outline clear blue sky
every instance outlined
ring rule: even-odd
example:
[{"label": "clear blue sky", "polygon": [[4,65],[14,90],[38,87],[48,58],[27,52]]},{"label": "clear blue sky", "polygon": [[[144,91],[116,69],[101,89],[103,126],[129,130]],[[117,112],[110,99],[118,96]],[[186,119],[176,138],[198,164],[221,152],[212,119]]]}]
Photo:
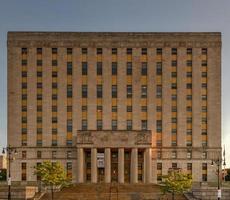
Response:
[{"label": "clear blue sky", "polygon": [[192,0],[188,1],[184,0],[38,0],[0,0],[0,148],[6,145],[7,121],[7,78],[7,60],[6,47],[7,31],[124,31],[154,31],[158,32],[171,31],[199,31],[203,32],[208,31],[215,31],[222,32],[223,39],[222,70],[222,125],[223,141],[226,145],[228,159],[227,162],[230,167],[230,91],[230,67],[228,66],[230,62],[230,0]]}]

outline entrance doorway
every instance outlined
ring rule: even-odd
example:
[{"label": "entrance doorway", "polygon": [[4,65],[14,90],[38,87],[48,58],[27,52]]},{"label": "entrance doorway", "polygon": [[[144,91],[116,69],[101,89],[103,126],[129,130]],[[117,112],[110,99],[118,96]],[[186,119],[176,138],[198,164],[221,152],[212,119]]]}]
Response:
[{"label": "entrance doorway", "polygon": [[112,151],[111,154],[111,182],[118,182],[118,151]]},{"label": "entrance doorway", "polygon": [[124,181],[127,183],[131,182],[130,181],[130,171],[131,171],[130,169],[131,165],[130,167],[131,161],[131,151],[129,150],[125,150],[124,155],[125,153],[124,158]]}]

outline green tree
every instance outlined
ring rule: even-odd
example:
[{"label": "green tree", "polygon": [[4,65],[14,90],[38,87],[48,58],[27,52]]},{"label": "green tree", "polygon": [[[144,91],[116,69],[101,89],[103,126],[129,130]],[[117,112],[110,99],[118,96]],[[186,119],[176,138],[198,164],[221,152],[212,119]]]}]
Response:
[{"label": "green tree", "polygon": [[0,181],[6,181],[7,172],[6,169],[0,169]]},{"label": "green tree", "polygon": [[192,179],[191,175],[190,175],[183,173],[180,171],[172,170],[174,171],[170,171],[168,175],[162,177],[161,189],[164,194],[169,193],[173,194],[172,195],[172,200],[174,200],[175,193],[176,194],[182,194],[187,191],[191,189],[192,185]]},{"label": "green tree", "polygon": [[70,181],[67,177],[66,173],[64,169],[59,162],[55,162],[53,163],[49,161],[44,161],[44,162],[40,164],[35,167],[35,174],[39,177],[40,177],[41,182],[45,184],[44,185],[50,188],[51,190],[51,196],[52,200],[54,199],[54,188],[60,186],[60,187],[67,186],[70,182]]}]

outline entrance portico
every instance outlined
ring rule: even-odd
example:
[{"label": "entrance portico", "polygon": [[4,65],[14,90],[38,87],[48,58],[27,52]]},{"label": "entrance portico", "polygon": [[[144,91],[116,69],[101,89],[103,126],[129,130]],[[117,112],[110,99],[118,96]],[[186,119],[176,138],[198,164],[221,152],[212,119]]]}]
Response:
[{"label": "entrance portico", "polygon": [[130,183],[136,183],[140,182],[145,183],[151,183],[152,166],[151,141],[151,131],[78,131],[77,140],[77,148],[78,156],[77,161],[78,166],[77,171],[78,182],[81,183],[86,182],[90,182],[95,183],[100,182],[111,183],[109,182]]}]

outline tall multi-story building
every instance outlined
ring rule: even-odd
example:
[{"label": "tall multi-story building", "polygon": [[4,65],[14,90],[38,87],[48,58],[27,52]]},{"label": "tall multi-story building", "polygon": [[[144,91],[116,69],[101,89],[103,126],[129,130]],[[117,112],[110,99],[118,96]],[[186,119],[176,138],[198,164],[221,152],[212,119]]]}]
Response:
[{"label": "tall multi-story building", "polygon": [[37,181],[33,167],[45,160],[59,161],[65,166],[68,176],[72,178],[73,182],[89,182],[150,183],[156,183],[161,180],[161,175],[167,174],[169,170],[180,169],[192,175],[194,182],[214,181],[216,177],[215,169],[211,167],[211,160],[221,156],[221,33],[107,33],[81,32],[8,32],[8,145],[17,148],[19,153],[11,165],[12,181]]}]

